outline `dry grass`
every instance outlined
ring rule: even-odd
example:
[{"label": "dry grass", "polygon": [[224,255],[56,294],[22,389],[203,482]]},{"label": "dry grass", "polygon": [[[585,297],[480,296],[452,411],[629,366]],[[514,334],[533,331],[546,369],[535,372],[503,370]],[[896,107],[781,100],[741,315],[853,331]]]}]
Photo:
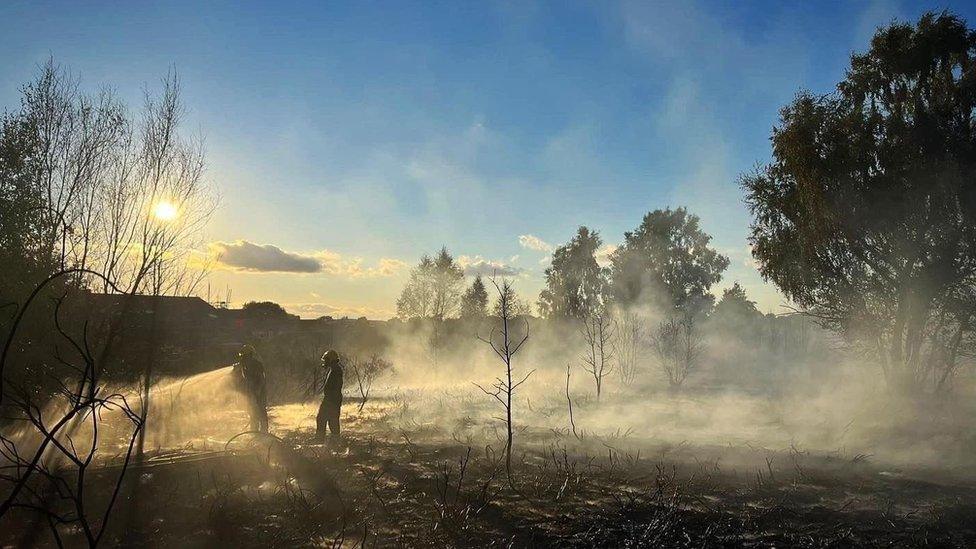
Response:
[{"label": "dry grass", "polygon": [[[514,462],[514,479],[510,486],[504,469],[503,444],[485,425],[470,419],[446,425],[420,421],[402,407],[402,398],[368,402],[361,415],[350,405],[343,439],[335,448],[313,442],[314,406],[290,405],[273,409],[273,429],[281,439],[240,437],[227,449],[162,460],[132,471],[118,520],[108,538],[109,545],[283,547],[306,546],[522,547],[895,546],[965,546],[976,543],[971,517],[976,510],[976,492],[970,484],[915,481],[879,470],[868,456],[815,456],[794,447],[781,451],[744,447],[655,446],[621,431],[611,436],[577,438],[567,431],[525,429]],[[3,531],[3,544],[20,545],[32,523],[23,515],[16,531]],[[457,399],[432,397],[424,406],[457,405]],[[31,543],[45,544],[43,528]]]}]

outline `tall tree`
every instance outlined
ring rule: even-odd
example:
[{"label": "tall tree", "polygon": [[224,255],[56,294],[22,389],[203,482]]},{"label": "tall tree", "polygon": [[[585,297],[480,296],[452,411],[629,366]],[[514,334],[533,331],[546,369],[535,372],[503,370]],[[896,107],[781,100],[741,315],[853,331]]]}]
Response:
[{"label": "tall tree", "polygon": [[[186,263],[214,206],[203,177],[205,158],[201,143],[184,138],[179,128],[183,111],[177,75],[170,73],[162,82],[161,94],[147,91],[143,110],[134,117],[113,93],[85,94],[67,70],[49,60],[23,89],[20,110],[5,117],[0,130],[0,237],[14,249],[20,247],[31,262],[53,260],[55,269],[75,269],[78,273],[73,282],[106,292],[147,293],[189,293],[198,277],[187,274]],[[99,271],[104,277],[85,277],[79,270]],[[169,215],[158,215],[161,206]]]},{"label": "tall tree", "polygon": [[492,307],[492,315],[500,319],[506,316],[512,318],[525,317],[531,315],[531,306],[527,301],[519,297],[513,283],[506,279],[500,286],[499,294]]},{"label": "tall tree", "polygon": [[545,270],[546,286],[541,292],[538,304],[540,314],[545,317],[567,317],[580,319],[585,317],[601,304],[601,297],[606,287],[606,270],[600,267],[596,259],[596,253],[602,242],[598,233],[582,225],[572,240],[554,251],[551,265]]},{"label": "tall tree", "polygon": [[48,232],[44,221],[48,218],[40,213],[46,206],[43,190],[35,177],[37,140],[28,120],[19,115],[6,115],[0,121],[0,266],[0,307],[20,302],[35,285],[53,272],[58,264],[53,252],[41,244]]},{"label": "tall tree", "polygon": [[976,34],[955,15],[927,13],[916,24],[895,23],[876,32],[866,53],[853,55],[847,75],[832,95],[801,94],[781,111],[781,121],[772,134],[773,162],[741,178],[754,219],[750,239],[763,276],[772,281],[803,310],[874,352],[888,381],[910,390],[947,388],[962,359],[973,354],[976,319],[976,126]]},{"label": "tall tree", "polygon": [[463,269],[458,265],[446,247],[442,248],[435,258],[424,255],[417,267],[411,271],[410,277],[397,302],[397,310],[398,316],[405,319],[412,318],[424,318],[438,320],[455,317],[459,314],[461,305],[460,300],[463,289],[464,279]]},{"label": "tall tree", "polygon": [[639,304],[649,304],[664,308],[697,309],[711,304],[713,297],[708,293],[711,286],[719,281],[729,263],[728,259],[710,247],[711,236],[700,229],[698,216],[688,213],[684,207],[674,209],[656,210],[645,215],[640,225],[633,232],[626,232],[624,244],[611,255],[611,295],[616,303],[624,307]]},{"label": "tall tree", "polygon": [[714,314],[718,316],[726,316],[732,318],[749,318],[754,319],[761,316],[754,301],[749,300],[745,291],[737,281],[731,287],[724,289],[722,297],[715,306]]},{"label": "tall tree", "polygon": [[461,299],[461,318],[484,318],[488,312],[488,294],[484,283],[481,276],[477,275],[469,288],[466,290]]},{"label": "tall tree", "polygon": [[505,423],[507,435],[505,449],[505,458],[506,470],[510,486],[515,490],[512,462],[515,429],[513,408],[515,391],[528,380],[534,370],[529,371],[518,380],[513,359],[529,338],[529,321],[524,318],[521,334],[517,335],[512,332],[516,320],[521,315],[515,290],[507,279],[500,284],[492,277],[491,282],[495,288],[497,295],[495,310],[500,326],[492,329],[487,338],[479,336],[501,360],[505,367],[503,375],[496,377],[490,388],[475,384],[483,392],[497,401],[505,412],[501,418]]}]

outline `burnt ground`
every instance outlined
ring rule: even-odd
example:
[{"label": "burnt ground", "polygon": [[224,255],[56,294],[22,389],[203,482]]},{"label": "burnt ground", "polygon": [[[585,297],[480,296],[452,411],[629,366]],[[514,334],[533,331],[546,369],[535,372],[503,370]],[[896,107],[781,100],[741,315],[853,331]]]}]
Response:
[{"label": "burnt ground", "polygon": [[[368,423],[351,418],[340,441],[326,445],[316,442],[308,424],[280,432],[281,438],[242,436],[226,447],[194,448],[165,452],[128,471],[117,510],[112,514],[104,544],[134,547],[294,547],[298,546],[541,547],[795,547],[963,547],[976,545],[976,487],[970,482],[923,471],[890,470],[875,464],[871,456],[816,455],[793,448],[782,452],[750,447],[657,446],[622,435],[578,439],[568,432],[522,430],[518,435],[511,480],[508,476],[497,439],[487,446],[416,423],[408,428],[374,419]],[[23,510],[4,524],[1,541],[7,546],[54,545],[47,524]],[[82,543],[78,530],[63,526],[61,532],[68,547]],[[107,486],[119,469],[106,466],[93,481]]]}]

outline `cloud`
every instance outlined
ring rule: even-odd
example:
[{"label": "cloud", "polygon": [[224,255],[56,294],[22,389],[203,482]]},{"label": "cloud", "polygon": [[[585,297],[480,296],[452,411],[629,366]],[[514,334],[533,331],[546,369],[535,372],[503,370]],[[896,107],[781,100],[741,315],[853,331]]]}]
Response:
[{"label": "cloud", "polygon": [[520,276],[525,270],[500,261],[487,260],[480,256],[460,256],[457,261],[464,271],[465,274],[471,276]]},{"label": "cloud", "polygon": [[525,235],[520,235],[518,238],[520,245],[525,248],[536,251],[550,253],[554,250],[554,246],[544,241],[535,235],[527,234]]},{"label": "cloud", "polygon": [[261,273],[287,273],[310,274],[318,273],[355,279],[360,278],[391,277],[406,267],[406,263],[398,259],[388,258],[380,258],[375,266],[364,266],[364,260],[358,257],[348,258],[328,249],[309,253],[289,252],[270,244],[256,244],[242,239],[231,242],[216,241],[208,244],[208,250],[217,268],[240,272]]},{"label": "cloud", "polygon": [[372,270],[379,276],[392,276],[410,266],[405,262],[399,259],[387,258],[380,258],[378,266]]},{"label": "cloud", "polygon": [[392,310],[359,306],[343,305],[337,305],[319,302],[313,302],[309,303],[287,303],[282,306],[289,312],[298,315],[303,318],[317,318],[325,316],[330,316],[334,318],[348,317],[353,318],[365,317],[375,320],[385,320],[393,317],[394,313]]},{"label": "cloud", "polygon": [[232,242],[214,242],[209,244],[208,248],[218,259],[219,266],[233,270],[252,272],[314,273],[321,272],[323,267],[319,259],[313,256],[284,251],[276,246],[268,244],[263,245],[241,240]]},{"label": "cloud", "polygon": [[601,267],[606,266],[610,264],[610,256],[617,250],[618,246],[613,244],[605,244],[597,249],[594,255],[597,262]]}]

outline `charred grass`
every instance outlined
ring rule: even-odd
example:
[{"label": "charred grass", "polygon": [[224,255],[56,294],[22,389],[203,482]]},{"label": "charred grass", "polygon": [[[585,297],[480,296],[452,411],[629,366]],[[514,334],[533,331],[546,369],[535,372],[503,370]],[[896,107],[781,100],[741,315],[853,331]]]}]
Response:
[{"label": "charred grass", "polygon": [[[874,466],[870,456],[814,456],[794,448],[780,452],[748,447],[693,448],[686,445],[653,448],[647,441],[631,441],[626,434],[581,440],[566,432],[521,430],[512,477],[507,476],[500,442],[487,436],[488,444],[472,443],[479,437],[461,436],[456,429],[417,424],[405,427],[374,418],[370,425],[353,421],[339,442],[324,444],[315,441],[308,426],[287,431],[282,437],[243,438],[225,450],[157,458],[128,471],[122,503],[114,517],[107,544],[131,546],[344,547],[761,547],[784,546],[809,547],[963,547],[976,545],[976,489],[960,481],[919,480]],[[3,532],[4,545],[49,544],[45,531],[25,514],[17,532]]]}]

